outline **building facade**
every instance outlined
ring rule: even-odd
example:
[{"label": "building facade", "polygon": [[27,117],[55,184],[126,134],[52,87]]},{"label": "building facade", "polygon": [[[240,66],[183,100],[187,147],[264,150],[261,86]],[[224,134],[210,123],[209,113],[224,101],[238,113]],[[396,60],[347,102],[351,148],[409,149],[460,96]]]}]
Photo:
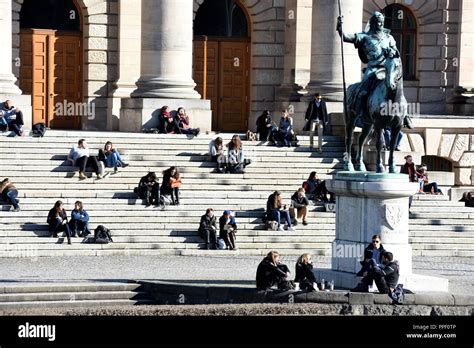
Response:
[{"label": "building facade", "polygon": [[[337,0],[0,0],[0,7],[6,15],[0,23],[2,47],[12,47],[0,56],[0,95],[11,95],[28,109],[31,105],[30,123],[44,122],[53,128],[126,131],[141,131],[142,127],[156,127],[156,116],[163,104],[174,108],[186,106],[194,124],[205,130],[233,132],[255,129],[255,120],[263,110],[279,111],[283,107],[291,107],[298,128],[302,122],[309,95],[318,91],[326,97],[330,112],[336,115],[342,111],[342,73],[340,40],[335,30],[339,10]],[[456,174],[457,185],[471,185],[473,155],[463,156],[474,149],[474,130],[468,118],[456,118],[457,122],[447,121],[453,115],[472,115],[474,79],[472,67],[474,63],[474,0],[341,0],[345,32],[359,32],[365,29],[371,13],[377,10],[386,13],[386,27],[391,29],[401,52],[405,71],[404,85],[407,100],[419,106],[421,116],[412,139],[408,137],[410,148],[448,159],[457,165],[462,162],[464,175]],[[362,66],[357,53],[352,45],[344,44],[347,84],[360,80]]]}]

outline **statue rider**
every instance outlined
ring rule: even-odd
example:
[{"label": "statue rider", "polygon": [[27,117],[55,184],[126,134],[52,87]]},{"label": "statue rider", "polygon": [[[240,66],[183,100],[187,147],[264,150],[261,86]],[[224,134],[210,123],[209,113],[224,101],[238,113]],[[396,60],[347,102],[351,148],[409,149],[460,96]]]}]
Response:
[{"label": "statue rider", "polygon": [[[381,13],[377,11],[372,14],[370,21],[370,29],[366,32],[351,34],[342,33],[342,18],[338,17],[337,31],[345,42],[353,43],[358,50],[359,56],[362,62],[367,64],[362,81],[356,93],[355,104],[352,106],[358,118],[362,118],[367,114],[366,109],[369,93],[375,89],[377,81],[385,78],[385,70],[384,66],[386,58],[400,57],[400,54],[396,46],[396,42],[392,35],[390,35],[390,30],[384,28],[385,16]],[[404,126],[411,129],[412,125],[409,117],[405,117],[404,122]],[[348,105],[348,108],[352,107]]]}]

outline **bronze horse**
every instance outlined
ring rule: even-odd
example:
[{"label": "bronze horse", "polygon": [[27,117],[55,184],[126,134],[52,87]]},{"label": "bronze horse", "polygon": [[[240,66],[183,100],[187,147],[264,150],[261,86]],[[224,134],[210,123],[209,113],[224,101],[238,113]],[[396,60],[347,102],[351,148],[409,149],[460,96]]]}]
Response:
[{"label": "bronze horse", "polygon": [[376,140],[377,158],[376,169],[377,173],[381,173],[385,171],[382,159],[383,130],[390,127],[391,133],[390,145],[388,144],[390,148],[389,163],[389,173],[395,173],[397,168],[394,162],[394,158],[393,154],[397,138],[402,127],[404,118],[407,114],[407,102],[404,95],[403,88],[403,72],[401,60],[398,55],[390,57],[386,57],[384,68],[379,71],[377,75],[382,74],[382,79],[375,82],[375,88],[369,93],[365,110],[363,120],[358,120],[353,105],[355,105],[355,99],[358,98],[357,91],[360,83],[353,84],[348,87],[347,93],[348,97],[346,119],[345,118],[346,136],[346,148],[344,169],[348,171],[354,171],[354,166],[351,159],[351,153],[353,133],[356,125],[362,127],[362,132],[359,138],[355,167],[356,171],[367,171],[363,159],[363,150],[367,139],[374,131],[374,136]]}]

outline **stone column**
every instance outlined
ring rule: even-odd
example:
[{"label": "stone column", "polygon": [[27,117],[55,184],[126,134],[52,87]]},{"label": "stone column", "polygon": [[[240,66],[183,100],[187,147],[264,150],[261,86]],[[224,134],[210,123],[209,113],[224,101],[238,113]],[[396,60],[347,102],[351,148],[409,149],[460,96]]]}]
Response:
[{"label": "stone column", "polygon": [[284,74],[283,82],[278,91],[278,99],[285,101],[299,101],[301,96],[307,92],[303,88],[309,81],[310,62],[311,54],[311,16],[312,0],[286,0],[285,41]]},{"label": "stone column", "polygon": [[[339,102],[343,100],[343,89],[341,47],[340,37],[336,31],[338,12],[338,0],[313,0],[311,73],[310,82],[307,87],[308,91],[312,94],[319,91],[328,101],[334,101]],[[344,18],[343,30],[351,33],[362,31],[363,12],[363,0],[342,0],[342,11]],[[360,81],[361,75],[361,63],[357,51],[354,46],[344,43],[344,51],[346,79],[347,86],[351,83]]]},{"label": "stone column", "polygon": [[474,50],[474,20],[472,15],[474,12],[474,1],[463,0],[460,12],[461,19],[460,28],[459,53],[458,72],[458,85],[468,89],[474,88],[474,74],[472,68],[474,64],[474,58],[473,54]]},{"label": "stone column", "polygon": [[158,98],[200,99],[200,94],[194,90],[195,84],[192,77],[193,51],[193,0],[142,0],[142,17],[141,76],[137,83],[138,89],[133,93],[132,97]]},{"label": "stone column", "polygon": [[12,72],[12,0],[0,0],[0,13],[2,13],[0,20],[0,47],[2,47],[2,52],[0,55],[0,95],[19,95],[23,92],[15,85],[16,79]]},{"label": "stone column", "polygon": [[418,183],[410,183],[406,174],[380,174],[368,172],[338,172],[333,180],[326,181],[327,189],[336,194],[336,237],[332,247],[332,270],[317,270],[319,278],[335,281],[336,286],[346,288],[354,288],[360,279],[355,275],[361,268],[360,261],[366,246],[372,241],[372,236],[376,234],[380,235],[385,250],[391,252],[400,265],[400,276],[399,281],[404,287],[414,291],[448,291],[448,279],[412,274],[412,253],[409,241],[409,197],[417,191]]}]

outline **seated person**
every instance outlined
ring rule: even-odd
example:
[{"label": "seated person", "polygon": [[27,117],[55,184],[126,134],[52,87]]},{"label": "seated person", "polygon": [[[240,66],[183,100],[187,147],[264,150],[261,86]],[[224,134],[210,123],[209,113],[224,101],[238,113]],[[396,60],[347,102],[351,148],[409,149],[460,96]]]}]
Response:
[{"label": "seated person", "polygon": [[185,109],[183,107],[179,107],[177,111],[176,118],[176,123],[178,126],[177,130],[178,130],[177,134],[182,134],[198,136],[200,132],[199,128],[194,129],[190,127],[190,121],[189,117],[186,113]]},{"label": "seated person", "polygon": [[313,266],[311,254],[305,253],[298,258],[295,268],[295,278],[294,282],[299,284],[301,290],[310,291],[318,291],[317,283],[316,278],[313,272]]},{"label": "seated person", "polygon": [[162,196],[171,196],[171,205],[180,205],[180,189],[182,182],[181,175],[177,167],[173,166],[163,172],[163,179],[161,188],[160,192]]},{"label": "seated person", "polygon": [[435,182],[429,182],[427,171],[427,165],[425,164],[421,164],[421,165],[417,172],[416,172],[420,186],[420,193],[424,193],[437,194],[437,195],[442,194],[442,192],[438,187],[437,183]]},{"label": "seated person", "polygon": [[14,107],[11,100],[6,100],[0,107],[0,127],[2,127],[2,131],[5,131],[7,129],[13,132],[18,136],[24,135],[22,128],[24,124],[23,121],[23,115],[21,111],[18,107]]},{"label": "seated person", "polygon": [[79,167],[79,179],[83,180],[87,178],[85,174],[86,168],[91,168],[96,174],[98,179],[102,179],[102,174],[99,169],[98,160],[96,156],[90,156],[89,149],[85,140],[80,138],[77,145],[72,148],[67,159],[71,161],[73,166]]},{"label": "seated person", "polygon": [[291,218],[288,210],[286,205],[283,205],[282,200],[281,193],[278,191],[276,191],[268,197],[267,204],[266,212],[268,221],[276,221],[278,225],[278,231],[285,231],[281,223],[281,218],[282,214],[285,219],[286,219],[289,231],[296,231],[292,226]]},{"label": "seated person", "polygon": [[122,167],[124,168],[128,167],[128,164],[127,164],[123,161],[121,156],[118,150],[114,148],[114,147],[112,143],[113,142],[107,141],[105,145],[103,151],[101,148],[99,151],[99,160],[106,164],[104,165],[109,168],[114,168],[114,172],[116,173],[118,169],[118,167]]},{"label": "seated person", "polygon": [[68,244],[71,244],[71,232],[67,220],[67,214],[63,207],[62,201],[57,201],[54,206],[49,212],[47,217],[48,229],[52,237],[57,238],[58,236],[58,232],[65,232],[67,237]]},{"label": "seated person", "polygon": [[227,167],[227,171],[231,173],[241,174],[245,173],[244,168],[251,162],[245,158],[244,149],[239,135],[234,135],[230,141],[227,146],[228,150]]},{"label": "seated person", "polygon": [[138,197],[142,199],[144,205],[148,206],[152,205],[156,205],[156,206],[160,205],[160,187],[159,182],[155,173],[151,172],[145,176],[140,179],[137,190]]},{"label": "seated person", "polygon": [[220,232],[219,237],[225,241],[226,245],[229,250],[237,250],[235,242],[236,238],[235,235],[237,229],[237,225],[234,218],[229,210],[225,210],[219,220],[219,224]]},{"label": "seated person", "polygon": [[470,192],[464,192],[462,198],[458,201],[463,202],[464,202],[466,207],[474,207],[474,192],[472,191],[468,191]]},{"label": "seated person", "polygon": [[167,106],[163,106],[161,109],[159,116],[158,127],[159,132],[163,134],[175,134],[179,132],[179,125],[177,124],[177,120],[172,116],[170,112],[170,108]]},{"label": "seated person", "polygon": [[361,262],[362,268],[357,274],[357,276],[366,276],[370,269],[382,263],[382,258],[381,256],[385,250],[381,242],[380,235],[374,235],[372,238],[372,243],[367,246],[364,251],[364,258]]},{"label": "seated person", "polygon": [[257,119],[256,123],[257,129],[257,134],[259,134],[259,140],[265,142],[270,142],[274,143],[275,141],[273,132],[274,133],[276,126],[273,124],[271,114],[269,110],[265,110]]},{"label": "seated person", "polygon": [[226,169],[227,157],[224,153],[223,141],[221,137],[217,137],[216,139],[210,141],[209,146],[209,154],[208,152],[209,161],[217,163],[216,173],[224,173]]},{"label": "seated person", "polygon": [[278,252],[274,251],[270,251],[267,255],[260,263],[257,269],[256,276],[256,284],[258,290],[268,290],[276,285],[279,290],[290,290],[294,289],[292,282],[288,280],[290,275],[289,268],[285,265],[280,263],[279,260],[280,256]]},{"label": "seated person", "polygon": [[309,202],[308,198],[305,195],[305,190],[301,187],[295,192],[291,198],[291,206],[289,212],[295,226],[298,224],[298,218],[302,218],[303,225],[308,225],[306,218]]},{"label": "seated person", "polygon": [[400,173],[407,174],[409,177],[409,181],[412,182],[418,182],[418,180],[415,165],[413,162],[413,159],[411,155],[408,155],[404,158],[406,162],[401,168]]},{"label": "seated person", "polygon": [[279,127],[278,136],[279,140],[283,142],[284,146],[290,147],[293,140],[294,131],[293,130],[293,121],[292,117],[289,116],[288,109],[287,111],[286,109],[282,111],[282,116],[280,120]]},{"label": "seated person", "polygon": [[12,182],[7,178],[5,178],[0,184],[0,193],[2,197],[3,201],[4,201],[11,204],[13,208],[12,212],[19,212],[20,210],[19,202],[17,198],[18,196],[18,191]]},{"label": "seated person", "polygon": [[[384,146],[383,146],[386,150],[390,150],[391,138],[391,131],[389,128],[385,128],[383,132],[384,138]],[[395,148],[394,151],[401,151],[400,148],[401,142],[403,138],[404,134],[402,131],[400,131],[395,144]]]},{"label": "seated person", "polygon": [[214,250],[218,249],[216,230],[217,232],[216,219],[213,209],[211,208],[206,209],[206,214],[202,215],[200,222],[199,229],[198,231],[201,237],[205,242],[205,249],[210,251],[210,249]]},{"label": "seated person", "polygon": [[[309,178],[304,182],[302,186],[305,190],[305,192],[308,198],[312,199],[316,202],[329,202],[329,201],[333,202],[335,201],[333,193],[332,193],[327,190],[325,181],[317,178],[317,173],[314,171],[310,173]],[[327,198],[329,193],[329,199]]]},{"label": "seated person", "polygon": [[89,215],[86,210],[83,209],[83,205],[81,201],[76,201],[74,210],[72,210],[71,215],[71,220],[69,221],[69,225],[71,232],[71,237],[76,237],[76,233],[80,237],[84,237],[90,234],[88,226],[89,220]]},{"label": "seated person", "polygon": [[389,294],[393,292],[397,285],[399,277],[399,265],[398,261],[393,261],[393,254],[389,252],[385,251],[382,255],[382,264],[378,266],[373,267],[357,286],[351,291],[358,292],[368,292],[369,287],[374,282],[374,280],[380,294]]}]

